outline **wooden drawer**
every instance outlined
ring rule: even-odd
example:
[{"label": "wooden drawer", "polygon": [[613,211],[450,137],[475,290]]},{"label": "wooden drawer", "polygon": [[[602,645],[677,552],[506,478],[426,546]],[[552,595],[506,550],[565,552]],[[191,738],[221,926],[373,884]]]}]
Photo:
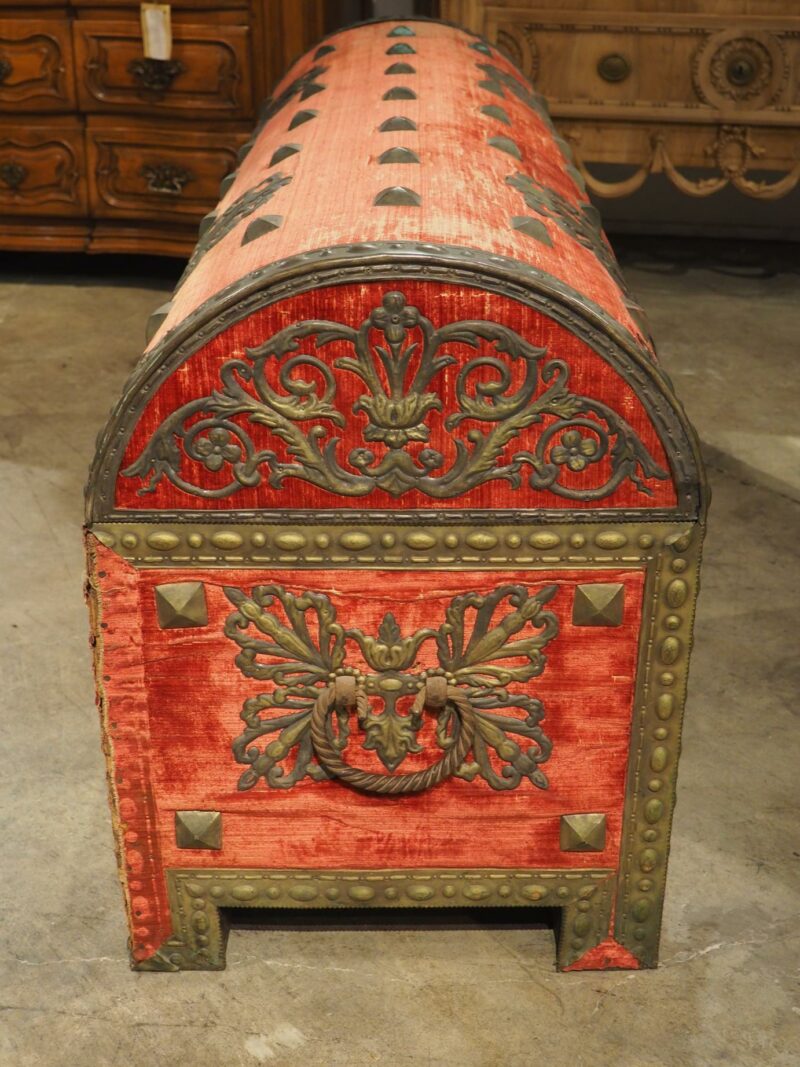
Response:
[{"label": "wooden drawer", "polygon": [[87,112],[142,111],[188,116],[198,115],[243,118],[252,115],[252,91],[249,57],[249,27],[221,22],[205,26],[173,23],[173,55],[167,62],[144,59],[139,21],[78,20],[73,25],[80,105]]},{"label": "wooden drawer", "polygon": [[87,209],[83,131],[78,123],[73,126],[13,126],[0,129],[0,214],[29,215],[82,215]]},{"label": "wooden drawer", "polygon": [[[608,118],[636,117],[714,122],[720,119],[796,123],[800,103],[797,86],[800,63],[800,39],[791,19],[692,15],[619,12],[568,12],[533,4],[514,6],[482,4],[480,29],[516,63],[546,97],[554,117],[602,116]],[[452,17],[452,5],[443,13]]]},{"label": "wooden drawer", "polygon": [[20,19],[2,18],[0,22],[0,112],[38,111],[67,111],[75,108],[75,92],[70,25],[66,19]]},{"label": "wooden drawer", "polygon": [[217,203],[221,179],[236,168],[236,149],[247,140],[247,133],[195,131],[182,128],[121,128],[92,125],[87,132],[87,147],[89,164],[89,193],[92,213],[98,217],[155,218],[185,220],[202,216]]}]

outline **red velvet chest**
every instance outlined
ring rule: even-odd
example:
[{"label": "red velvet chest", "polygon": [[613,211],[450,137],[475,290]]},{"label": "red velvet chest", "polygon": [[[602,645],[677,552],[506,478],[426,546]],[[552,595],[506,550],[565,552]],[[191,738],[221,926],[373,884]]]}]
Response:
[{"label": "red velvet chest", "polygon": [[99,701],[134,964],[143,970],[223,967],[227,907],[554,906],[561,909],[559,966],[570,969],[655,965],[705,501],[695,438],[662,371],[593,210],[536,94],[504,57],[481,39],[439,23],[383,21],[340,32],[298,62],[275,93],[236,174],[228,178],[172,301],[154,316],[152,338],[99,442],[88,493],[87,548]]}]

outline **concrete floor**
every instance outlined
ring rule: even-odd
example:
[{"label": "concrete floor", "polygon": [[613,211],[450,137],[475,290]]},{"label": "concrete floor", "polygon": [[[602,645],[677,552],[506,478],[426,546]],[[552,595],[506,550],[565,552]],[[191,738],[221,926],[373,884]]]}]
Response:
[{"label": "concrete floor", "polygon": [[19,258],[0,275],[0,534],[4,563],[1,601],[2,731],[0,1067],[207,1067],[270,1064],[282,1067],[530,1067],[534,1064],[630,1067],[794,1067],[800,1060],[800,1008],[797,963],[800,946],[797,723],[798,539],[796,401],[790,396],[800,315],[800,282],[795,274],[733,279],[699,267],[672,274],[629,266],[626,273],[652,318],[665,361],[714,456],[714,497],[692,672],[660,967],[649,973],[556,974],[551,931],[465,919],[460,927],[317,928],[233,931],[224,974],[136,975],[127,970],[122,902],[116,878],[82,601],[81,490],[95,434],[139,352],[147,313],[162,302],[177,271],[132,262],[124,275],[113,261],[74,262],[59,273],[50,260]]}]

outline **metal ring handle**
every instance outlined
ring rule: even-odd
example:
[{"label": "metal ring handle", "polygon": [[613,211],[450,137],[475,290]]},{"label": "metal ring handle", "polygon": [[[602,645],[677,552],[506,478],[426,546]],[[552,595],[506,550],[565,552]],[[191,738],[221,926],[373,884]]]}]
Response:
[{"label": "metal ring handle", "polygon": [[[452,686],[446,688],[446,701],[454,706],[459,722],[457,743],[436,763],[422,771],[404,774],[386,775],[359,770],[344,762],[332,741],[327,728],[328,721],[335,707],[336,687],[332,685],[322,689],[316,700],[311,714],[310,733],[316,756],[320,763],[331,775],[352,786],[366,792],[391,795],[418,793],[443,782],[458,770],[471,748],[475,729],[475,717],[471,705],[463,692]],[[426,703],[427,691],[423,687],[414,700],[411,714],[420,712]],[[367,697],[362,688],[355,693],[355,700],[360,709],[366,710]]]}]

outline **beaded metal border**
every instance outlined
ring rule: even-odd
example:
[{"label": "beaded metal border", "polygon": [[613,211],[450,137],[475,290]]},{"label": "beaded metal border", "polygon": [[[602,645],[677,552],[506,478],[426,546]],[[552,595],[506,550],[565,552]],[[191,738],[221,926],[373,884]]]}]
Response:
[{"label": "beaded metal border", "polygon": [[605,869],[572,871],[558,870],[435,869],[371,871],[237,870],[200,868],[165,871],[175,931],[153,956],[135,965],[135,969],[149,971],[224,970],[227,924],[219,909],[240,907],[311,909],[483,906],[558,907],[563,911],[558,942],[558,967],[564,970],[606,937],[613,899],[614,871]]}]

